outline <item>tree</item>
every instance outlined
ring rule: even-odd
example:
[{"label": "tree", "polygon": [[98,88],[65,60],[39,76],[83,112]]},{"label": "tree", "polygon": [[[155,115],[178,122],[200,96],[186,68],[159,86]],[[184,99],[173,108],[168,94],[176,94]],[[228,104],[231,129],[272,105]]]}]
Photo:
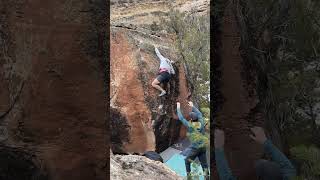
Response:
[{"label": "tree", "polygon": [[[320,104],[320,96],[317,90],[320,86],[320,59],[319,55],[320,45],[320,28],[319,24],[320,14],[319,10],[320,2],[315,0],[295,0],[291,1],[285,0],[239,0],[242,8],[241,14],[243,18],[241,24],[245,24],[245,28],[241,28],[242,32],[249,36],[242,36],[242,48],[245,50],[247,65],[254,68],[258,75],[257,89],[262,109],[266,116],[266,120],[270,125],[279,130],[283,142],[287,142],[289,147],[300,145],[302,144],[307,145],[313,144],[320,147],[320,139],[319,126],[316,120],[320,118],[320,112],[317,108]],[[302,174],[307,174],[310,172],[305,168],[300,167]],[[304,148],[299,148],[290,152],[295,155]]]}]

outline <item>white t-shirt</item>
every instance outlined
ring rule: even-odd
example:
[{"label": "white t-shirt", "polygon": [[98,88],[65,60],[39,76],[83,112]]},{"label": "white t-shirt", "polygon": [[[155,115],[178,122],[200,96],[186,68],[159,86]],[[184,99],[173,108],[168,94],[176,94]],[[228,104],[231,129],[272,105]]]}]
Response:
[{"label": "white t-shirt", "polygon": [[167,58],[163,57],[157,48],[155,48],[155,51],[160,60],[160,69],[167,69],[170,74],[175,74],[175,72],[170,60]]}]

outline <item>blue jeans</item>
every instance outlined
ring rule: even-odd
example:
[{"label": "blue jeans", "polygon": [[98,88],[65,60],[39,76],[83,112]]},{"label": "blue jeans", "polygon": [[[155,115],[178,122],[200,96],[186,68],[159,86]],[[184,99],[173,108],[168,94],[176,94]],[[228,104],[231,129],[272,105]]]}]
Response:
[{"label": "blue jeans", "polygon": [[194,161],[197,156],[201,164],[203,170],[206,169],[208,169],[208,165],[206,155],[206,148],[196,148],[192,146],[187,147],[182,153],[182,155],[186,156],[185,162],[187,174],[191,172],[191,162]]}]

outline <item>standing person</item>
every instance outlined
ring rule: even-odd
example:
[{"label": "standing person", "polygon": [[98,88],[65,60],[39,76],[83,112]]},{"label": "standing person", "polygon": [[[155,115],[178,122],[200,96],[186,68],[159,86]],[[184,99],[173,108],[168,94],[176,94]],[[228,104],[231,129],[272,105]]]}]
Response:
[{"label": "standing person", "polygon": [[171,77],[171,75],[174,75],[175,73],[174,69],[172,65],[173,62],[169,60],[169,59],[162,56],[157,48],[155,46],[155,51],[157,55],[160,60],[160,66],[158,75],[154,80],[152,83],[152,86],[161,92],[159,95],[160,97],[166,94],[166,91],[159,85],[162,83],[168,83]]},{"label": "standing person", "polygon": [[[272,144],[271,140],[267,139],[263,129],[260,127],[251,128],[253,135],[249,136],[258,143],[263,145],[265,152],[271,156],[272,161],[266,160],[261,159],[256,162],[255,169],[258,180],[288,180],[291,178],[296,176],[296,170],[288,158]],[[215,146],[215,154],[216,164],[220,180],[234,180],[235,178],[232,174],[224,155],[224,132],[221,130],[215,130],[215,138],[214,142]]]},{"label": "standing person", "polygon": [[[190,172],[191,172],[191,168],[190,166],[192,161],[196,159],[198,156],[198,158],[200,162],[204,173],[207,179],[209,179],[208,174],[209,173],[208,169],[208,165],[206,157],[206,148],[204,140],[200,139],[196,141],[192,141],[191,145],[182,152],[183,155],[186,156],[185,161],[185,163],[188,179],[192,179]],[[187,132],[190,133],[200,133],[205,136],[205,125],[203,117],[201,112],[195,107],[191,101],[190,100],[189,104],[192,108],[192,112],[189,113],[190,117],[190,122],[185,119],[182,114],[180,108],[180,104],[181,103],[177,102],[177,112],[179,119],[182,123],[183,125],[187,127]]]}]

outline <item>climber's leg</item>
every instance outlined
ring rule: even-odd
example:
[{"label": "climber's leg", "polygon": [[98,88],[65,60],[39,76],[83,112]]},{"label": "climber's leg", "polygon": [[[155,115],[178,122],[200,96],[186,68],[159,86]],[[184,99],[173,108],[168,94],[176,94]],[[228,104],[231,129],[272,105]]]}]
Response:
[{"label": "climber's leg", "polygon": [[[163,88],[168,90],[168,85],[171,78],[171,77],[170,73],[166,72],[162,72],[161,74],[162,78],[160,82],[163,84]],[[167,92],[164,93],[167,94]]]},{"label": "climber's leg", "polygon": [[191,170],[191,166],[192,160],[193,162],[197,155],[197,149],[193,147],[189,147],[182,152],[182,153],[185,157],[186,155],[185,161],[186,171],[189,177]]},{"label": "climber's leg", "polygon": [[170,78],[170,74],[167,72],[161,72],[153,82],[152,81],[152,86],[162,92],[161,93],[159,96],[162,96],[166,94],[166,92],[160,85],[160,83],[164,83],[168,82]]},{"label": "climber's leg", "polygon": [[155,81],[152,82],[152,86],[162,92],[166,92],[165,91],[160,85],[160,83],[158,79],[157,78],[153,80]]},{"label": "climber's leg", "polygon": [[201,164],[204,174],[204,175],[206,178],[207,180],[209,175],[208,162],[207,164],[206,149],[204,148],[202,149],[201,149],[198,155],[198,158]]}]

